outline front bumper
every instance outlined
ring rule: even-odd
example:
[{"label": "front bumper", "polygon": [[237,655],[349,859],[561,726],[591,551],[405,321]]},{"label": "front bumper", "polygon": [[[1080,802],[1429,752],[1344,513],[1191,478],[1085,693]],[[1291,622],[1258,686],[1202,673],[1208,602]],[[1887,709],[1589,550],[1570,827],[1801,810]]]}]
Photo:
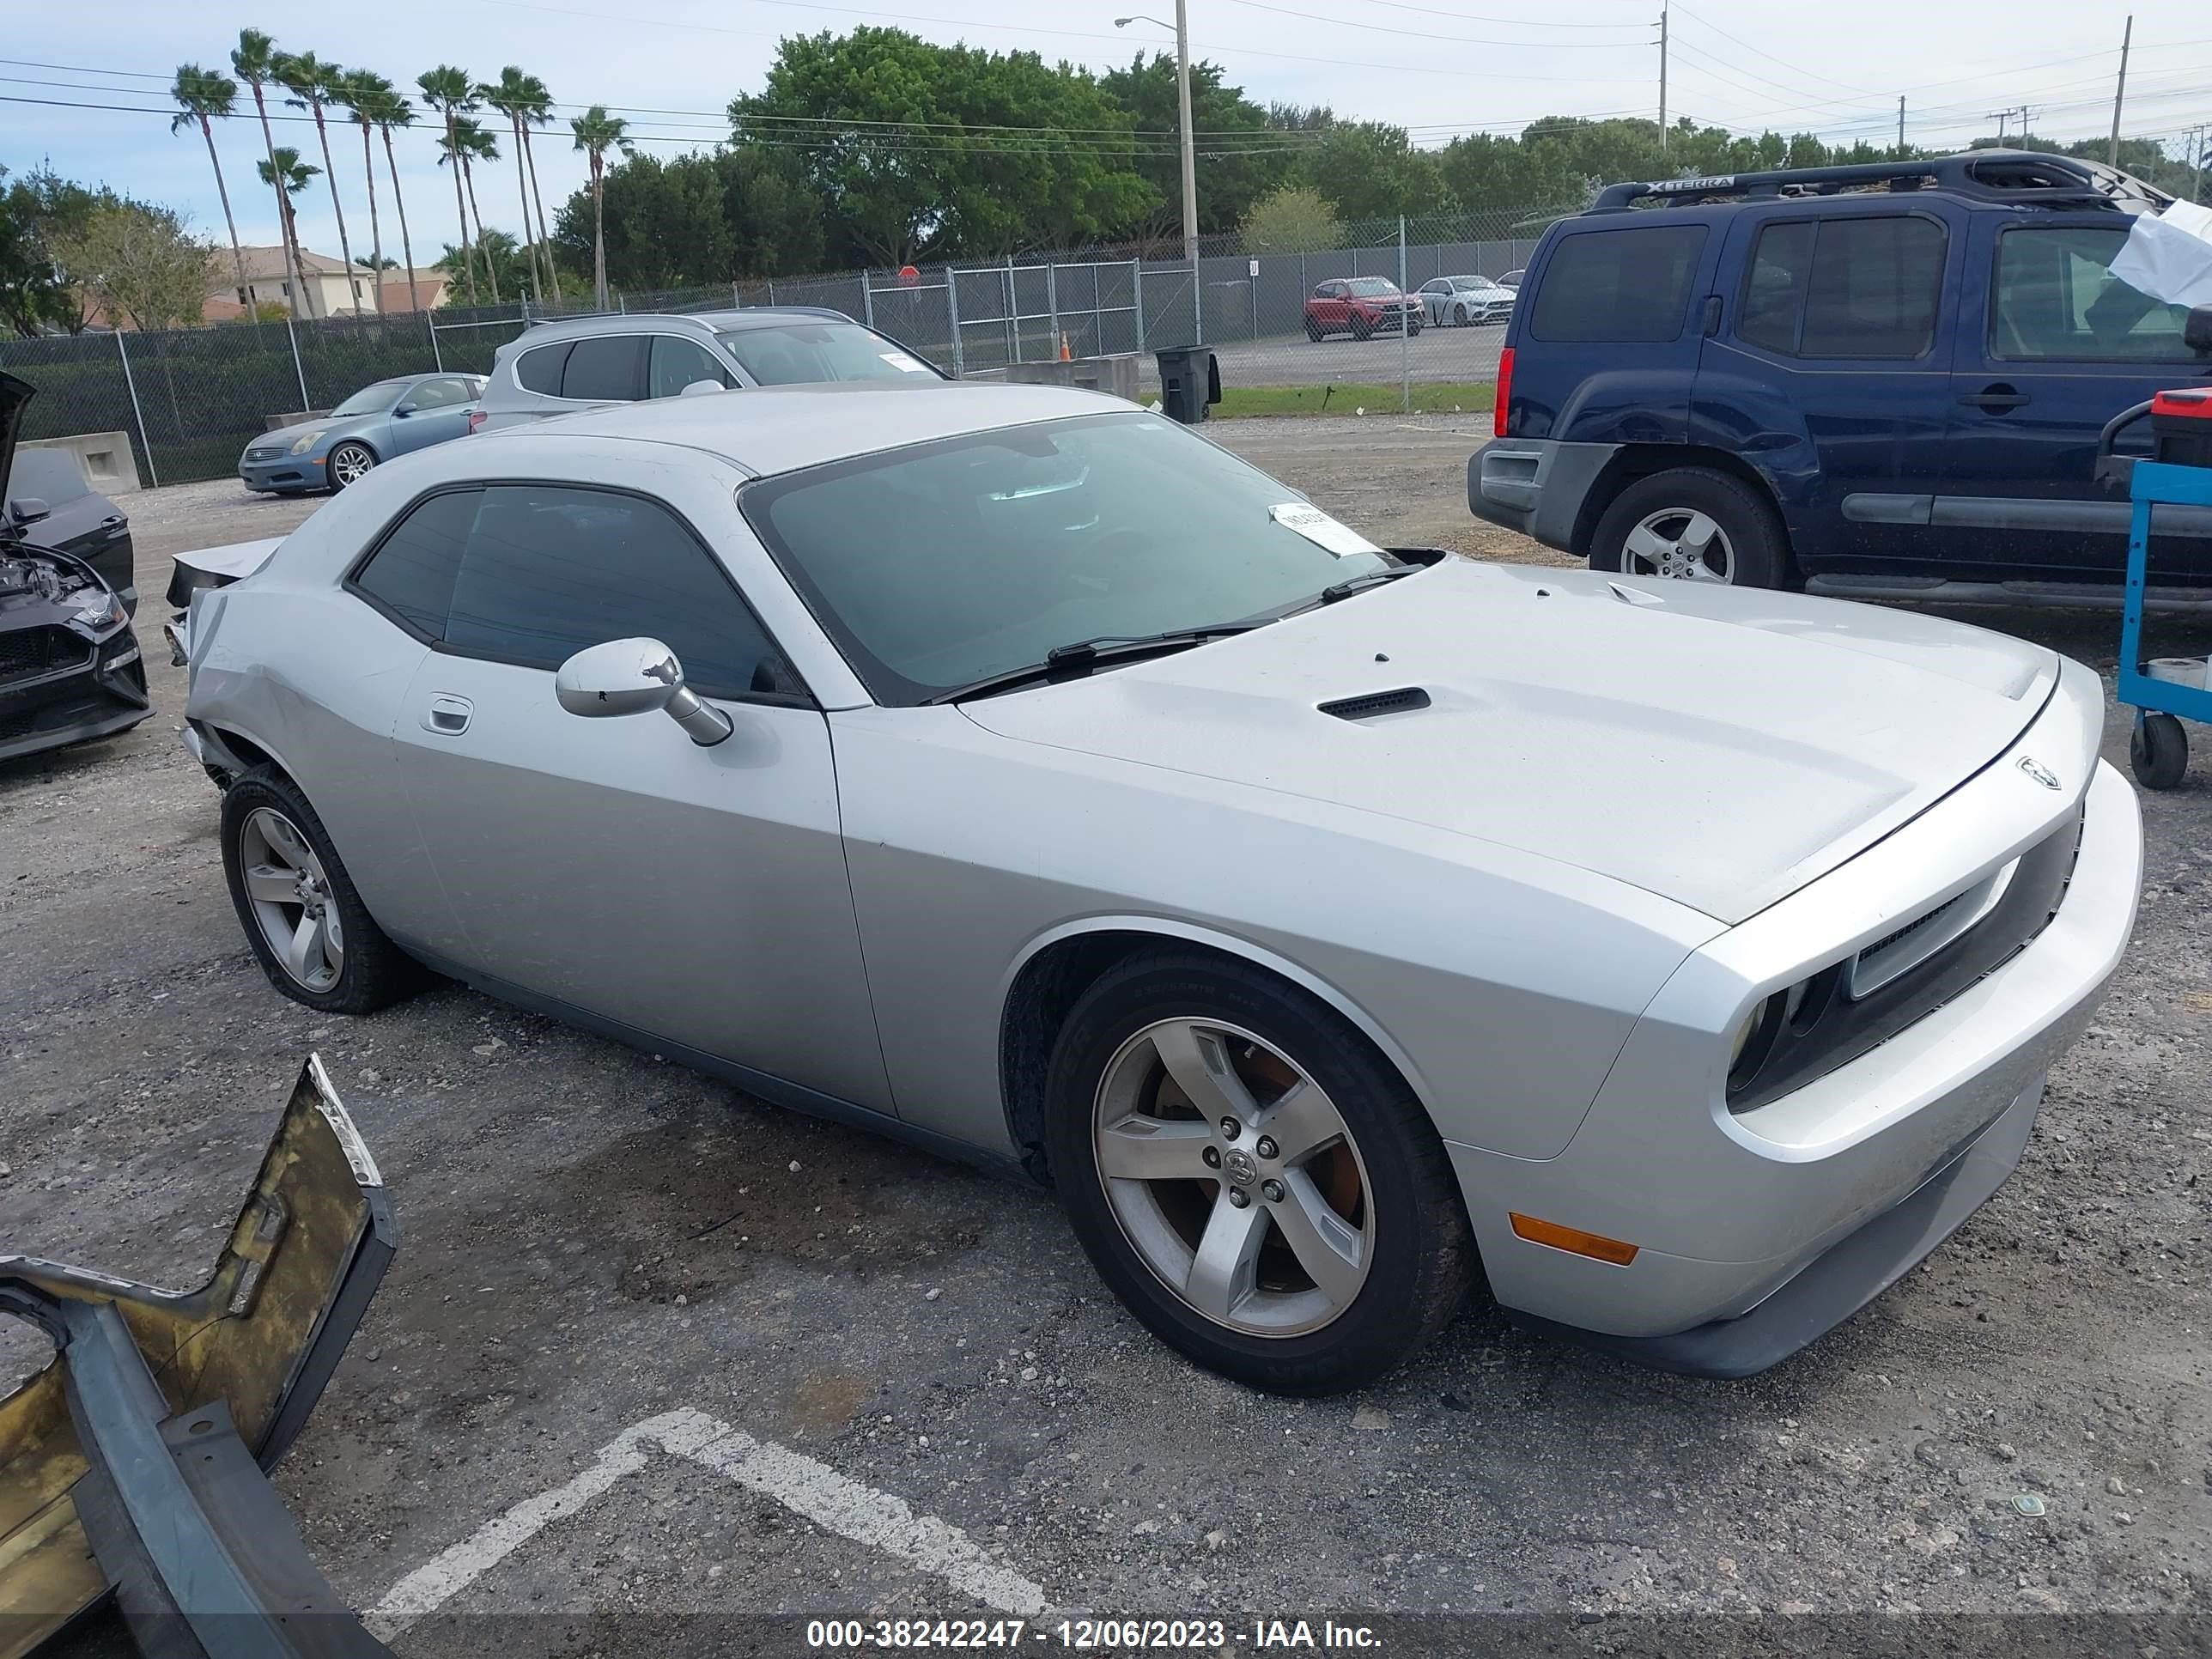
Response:
[{"label": "front bumper", "polygon": [[[1887,841],[1696,952],[1645,1011],[1566,1151],[1548,1161],[1510,1158],[1460,1144],[1449,1145],[1494,1293],[1507,1310],[1591,1334],[1673,1368],[1735,1375],[1765,1368],[1851,1314],[1947,1237],[2001,1182],[2024,1146],[2046,1072],[2089,1023],[2131,931],[2142,871],[2141,820],[2130,787],[2094,755],[2092,675],[2069,664],[2067,708],[2033,724],[2015,749]],[[1962,847],[1989,848],[1989,867],[2035,843],[2078,800],[2082,830],[2070,883],[2048,925],[2006,963],[1868,1052],[1748,1112],[1729,1113],[1712,1073],[1725,1039],[1705,1014],[1724,982],[1749,988],[1806,939],[1878,938],[1905,908],[1970,875]],[[1508,1219],[1516,1212],[1637,1245],[1632,1261],[1620,1267],[1519,1237]],[[2085,793],[2045,805],[2017,769],[2028,747],[2076,777],[2091,773]]]},{"label": "front bumper", "polygon": [[261,492],[296,491],[326,488],[325,459],[320,455],[286,455],[266,460],[240,459],[238,477],[247,489]]},{"label": "front bumper", "polygon": [[0,683],[0,761],[119,733],[146,720],[152,711],[143,662],[133,635],[126,628],[96,647],[87,647],[82,659],[35,675]]},{"label": "front bumper", "polygon": [[1576,532],[1586,500],[1622,446],[1606,443],[1510,438],[1494,440],[1473,453],[1468,465],[1468,500],[1474,516],[1524,534],[1547,546],[1576,553]]}]

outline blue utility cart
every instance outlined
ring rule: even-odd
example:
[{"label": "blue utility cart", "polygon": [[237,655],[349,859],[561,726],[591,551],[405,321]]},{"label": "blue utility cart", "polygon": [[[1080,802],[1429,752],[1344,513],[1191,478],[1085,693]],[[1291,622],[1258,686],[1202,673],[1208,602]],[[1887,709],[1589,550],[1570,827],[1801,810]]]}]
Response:
[{"label": "blue utility cart", "polygon": [[2154,425],[2157,459],[2136,461],[2126,469],[2132,505],[2117,693],[2119,702],[2138,710],[2130,749],[2132,769],[2144,787],[2164,790],[2179,785],[2187,771],[2188,742],[2183,720],[2212,723],[2212,660],[2172,659],[2146,665],[2140,653],[2148,572],[2148,556],[2154,508],[2163,504],[2212,507],[2212,388],[2167,392],[2118,416],[2103,434],[2101,463],[2109,461],[2112,438],[2120,428],[2148,416]]}]

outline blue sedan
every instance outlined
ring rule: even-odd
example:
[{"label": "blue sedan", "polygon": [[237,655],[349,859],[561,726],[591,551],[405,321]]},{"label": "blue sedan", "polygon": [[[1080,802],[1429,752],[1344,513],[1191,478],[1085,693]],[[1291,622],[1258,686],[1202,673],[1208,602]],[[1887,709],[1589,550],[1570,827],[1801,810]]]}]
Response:
[{"label": "blue sedan", "polygon": [[465,435],[471,429],[468,418],[484,387],[482,376],[433,374],[399,377],[374,383],[343,401],[326,415],[257,437],[243,452],[238,474],[248,489],[272,493],[295,493],[319,489],[343,489],[382,461],[401,453]]}]

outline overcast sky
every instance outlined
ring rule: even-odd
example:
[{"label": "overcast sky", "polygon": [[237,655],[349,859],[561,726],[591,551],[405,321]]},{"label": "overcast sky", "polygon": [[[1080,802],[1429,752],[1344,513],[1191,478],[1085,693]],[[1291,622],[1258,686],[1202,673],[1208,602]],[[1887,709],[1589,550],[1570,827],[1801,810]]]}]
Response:
[{"label": "overcast sky", "polygon": [[[593,100],[613,106],[653,151],[665,155],[723,136],[728,98],[758,87],[781,35],[884,22],[932,38],[1108,67],[1172,34],[1139,21],[1117,32],[1114,15],[1138,3],[1171,20],[1173,0],[891,0],[884,6],[793,0],[380,0],[358,7],[307,8],[113,0],[94,14],[54,5],[10,7],[0,77],[0,164],[18,171],[48,157],[62,173],[189,209],[199,228],[221,239],[222,212],[198,132],[168,133],[166,86],[179,62],[224,67],[241,24],[270,29],[280,46],[379,70],[410,92],[416,73],[444,62],[489,79],[509,62],[542,77],[562,104],[562,122],[538,141],[541,186],[550,208],[583,180],[582,160],[568,150],[565,118]],[[2127,4],[2106,0],[2011,0],[2002,7],[1893,0],[1813,4],[1760,0],[1705,0],[1672,9],[1668,111],[1740,130],[1814,130],[1832,137],[1893,134],[1900,93],[1913,142],[1948,145],[1995,129],[1990,111],[2027,104],[2038,133],[2069,138],[2106,131]],[[1194,55],[1216,61],[1256,100],[1330,104],[1342,115],[1402,123],[1425,145],[1473,130],[1511,131],[1536,116],[1656,112],[1656,0],[1188,0]],[[2212,117],[2212,15],[2199,0],[2137,0],[2124,132],[2173,137]],[[402,167],[417,258],[427,263],[455,232],[452,191],[425,132],[403,137]],[[263,148],[258,126],[244,119],[217,131],[243,240],[276,240],[275,206],[252,172]],[[368,244],[357,128],[331,132],[356,252]],[[486,222],[518,228],[514,176],[504,166],[477,181]],[[338,252],[328,195],[319,188],[301,203],[302,240],[315,251]],[[317,161],[313,126],[285,125],[278,137]],[[21,101],[33,99],[154,109],[150,114]],[[386,203],[386,253],[398,246]]]}]

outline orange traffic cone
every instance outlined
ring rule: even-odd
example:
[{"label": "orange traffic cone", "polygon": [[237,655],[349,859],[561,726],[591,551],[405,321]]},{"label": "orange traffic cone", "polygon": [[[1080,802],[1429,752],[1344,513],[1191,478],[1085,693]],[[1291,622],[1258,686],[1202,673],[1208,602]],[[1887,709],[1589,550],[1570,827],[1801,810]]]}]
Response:
[{"label": "orange traffic cone", "polygon": [[1068,333],[1064,331],[1060,333],[1059,359],[1062,362],[1073,361]]}]

